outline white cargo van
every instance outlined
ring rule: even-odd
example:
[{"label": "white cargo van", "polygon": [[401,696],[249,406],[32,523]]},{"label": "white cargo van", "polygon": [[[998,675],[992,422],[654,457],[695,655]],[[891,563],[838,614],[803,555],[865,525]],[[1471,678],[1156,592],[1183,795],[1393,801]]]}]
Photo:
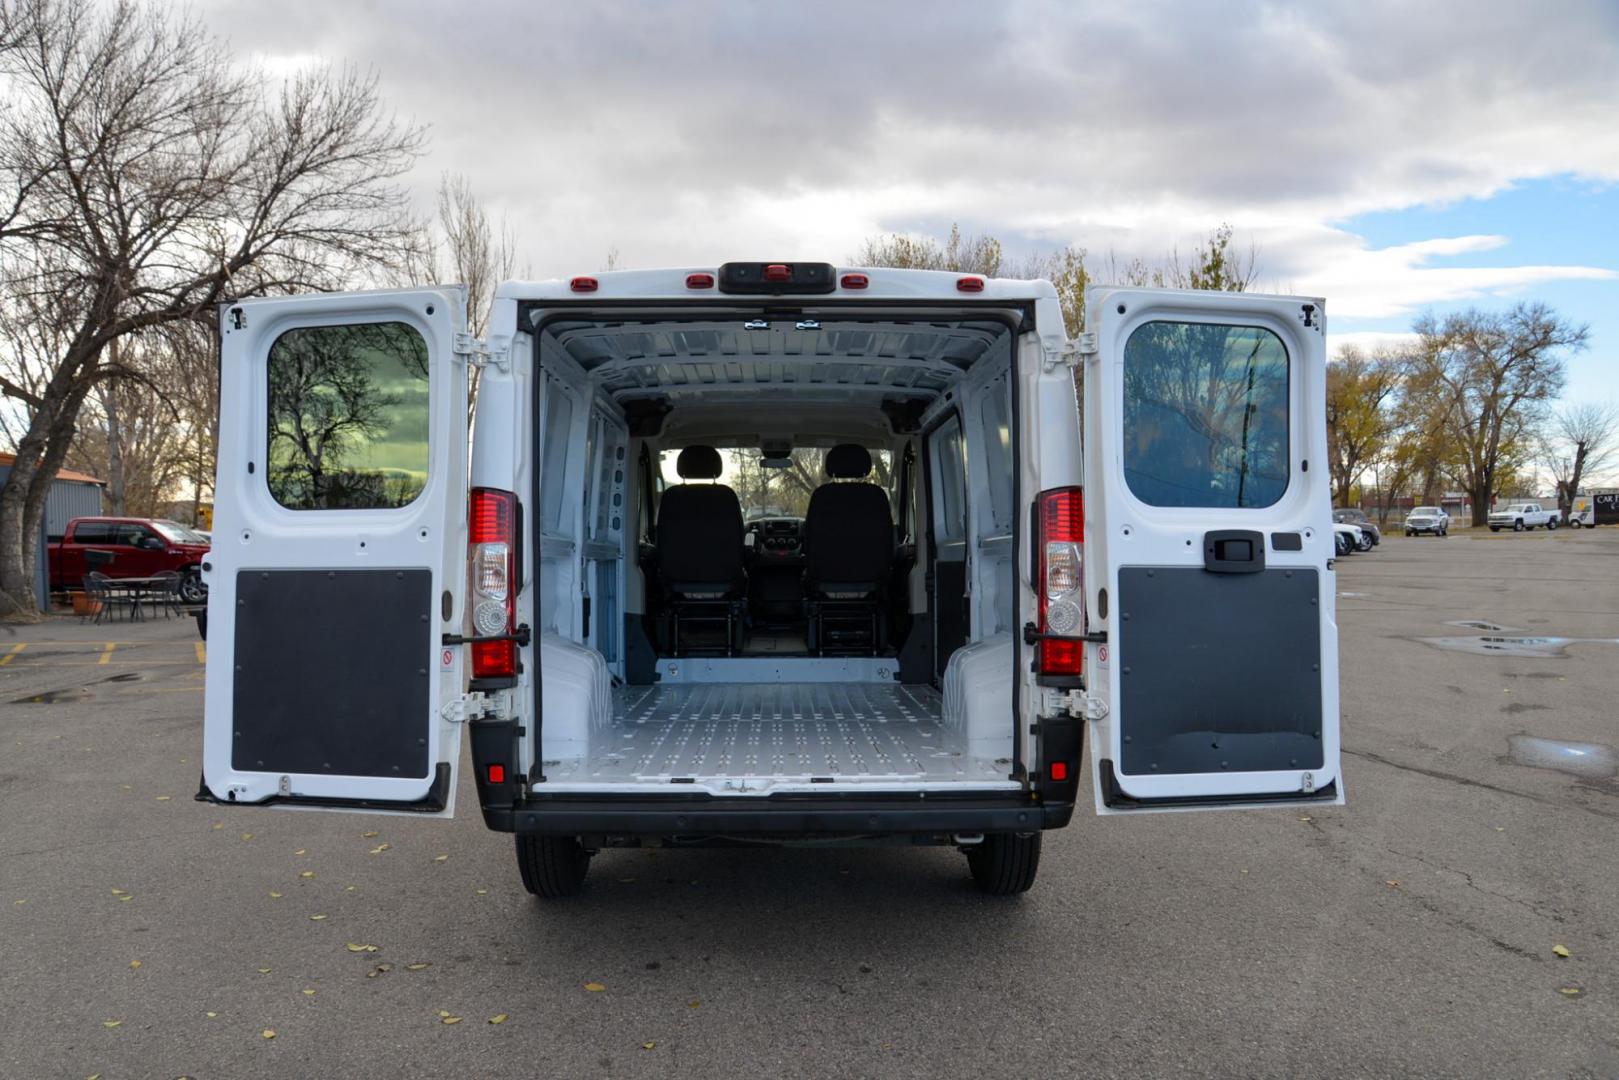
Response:
[{"label": "white cargo van", "polygon": [[[466,727],[480,806],[488,827],[514,833],[523,883],[543,897],[577,892],[592,853],[606,846],[790,843],[955,844],[985,891],[1019,893],[1034,881],[1043,830],[1069,824],[1086,749],[1099,813],[1341,803],[1332,523],[1324,435],[1324,307],[1318,299],[1117,288],[1093,291],[1086,334],[1071,342],[1049,282],[806,263],[729,263],[716,268],[608,273],[499,288],[487,342],[469,338],[458,287],[246,300],[222,308],[222,407],[214,546],[204,567],[211,598],[202,797],[225,804],[450,816]],[[471,367],[482,371],[471,440],[464,400]]]}]

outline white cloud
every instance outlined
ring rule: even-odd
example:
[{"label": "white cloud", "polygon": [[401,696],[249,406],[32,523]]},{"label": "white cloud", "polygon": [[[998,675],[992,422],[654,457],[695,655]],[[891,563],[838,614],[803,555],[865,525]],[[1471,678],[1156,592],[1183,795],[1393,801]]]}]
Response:
[{"label": "white cloud", "polygon": [[[1079,5],[1053,0],[1014,3],[830,0],[814,5],[630,2],[597,5],[463,4],[452,18],[429,0],[400,0],[368,9],[318,0],[211,0],[203,18],[273,64],[303,65],[312,54],[374,67],[401,113],[432,124],[433,150],[416,175],[424,205],[442,170],[464,171],[495,212],[508,214],[537,276],[565,275],[599,267],[610,246],[626,267],[757,257],[842,259],[872,231],[947,229],[952,220],[1027,247],[1077,242],[1096,252],[1155,255],[1226,220],[1259,244],[1265,278],[1327,297],[1334,316],[1395,317],[1427,304],[1511,294],[1549,280],[1609,276],[1597,267],[1514,266],[1501,236],[1454,237],[1374,250],[1336,224],[1359,213],[1491,195],[1522,179],[1565,174],[1619,181],[1619,8],[1604,0],[1402,2],[1381,0],[1295,9],[1271,3]],[[1498,251],[1497,268],[1446,267],[1444,258]]]}]

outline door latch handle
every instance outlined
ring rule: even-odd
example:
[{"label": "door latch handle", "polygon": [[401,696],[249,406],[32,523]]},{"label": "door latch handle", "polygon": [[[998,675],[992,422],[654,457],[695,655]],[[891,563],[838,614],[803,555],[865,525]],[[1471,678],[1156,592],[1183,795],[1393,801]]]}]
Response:
[{"label": "door latch handle", "polygon": [[521,624],[512,633],[486,636],[465,636],[447,633],[442,636],[442,644],[446,646],[457,646],[467,644],[493,643],[510,641],[524,647],[531,645],[531,628],[526,624]]},{"label": "door latch handle", "polygon": [[1024,625],[1022,632],[1023,641],[1027,645],[1034,645],[1041,641],[1063,641],[1106,644],[1108,639],[1106,630],[1088,632],[1081,635],[1062,635],[1039,631],[1035,623],[1029,622]]}]

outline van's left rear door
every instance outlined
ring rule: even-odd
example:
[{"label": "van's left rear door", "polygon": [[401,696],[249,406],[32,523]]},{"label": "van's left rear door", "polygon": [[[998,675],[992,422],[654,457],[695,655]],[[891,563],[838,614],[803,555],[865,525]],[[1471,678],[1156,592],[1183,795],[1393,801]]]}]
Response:
[{"label": "van's left rear door", "polygon": [[455,705],[463,690],[462,649],[442,644],[461,629],[467,504],[467,370],[457,345],[465,329],[465,291],[450,287],[240,301],[221,310],[221,407],[213,546],[204,567],[210,605],[202,798],[237,804],[324,806],[451,815],[460,744]]}]

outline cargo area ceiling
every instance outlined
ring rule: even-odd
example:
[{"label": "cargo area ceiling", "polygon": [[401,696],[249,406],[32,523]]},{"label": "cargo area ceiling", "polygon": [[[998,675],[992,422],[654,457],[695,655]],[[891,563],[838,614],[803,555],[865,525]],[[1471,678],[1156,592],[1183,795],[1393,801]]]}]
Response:
[{"label": "cargo area ceiling", "polygon": [[619,401],[647,398],[706,400],[735,395],[763,397],[790,386],[794,401],[876,401],[898,397],[932,399],[955,382],[968,368],[991,353],[1006,356],[1011,336],[1005,323],[983,319],[898,320],[887,318],[821,320],[804,315],[765,319],[721,318],[710,321],[565,321],[548,324],[543,336],[580,366],[606,392]]}]

